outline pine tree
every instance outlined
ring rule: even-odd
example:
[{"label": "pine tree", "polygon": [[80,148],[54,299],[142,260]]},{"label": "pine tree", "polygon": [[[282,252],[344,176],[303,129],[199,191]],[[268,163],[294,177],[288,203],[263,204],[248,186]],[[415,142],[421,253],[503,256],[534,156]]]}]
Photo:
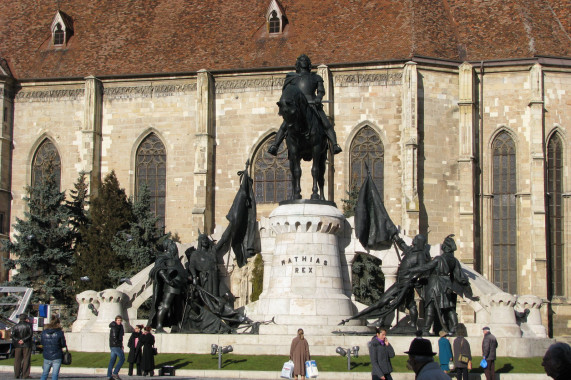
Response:
[{"label": "pine tree", "polygon": [[73,232],[69,224],[70,213],[65,204],[65,192],[60,192],[56,180],[55,173],[51,169],[40,183],[26,189],[27,195],[24,199],[27,204],[28,211],[24,212],[25,219],[17,219],[13,227],[15,232],[13,241],[7,241],[4,248],[15,258],[6,260],[7,269],[17,270],[12,278],[11,285],[30,287],[34,289],[32,302],[47,303],[54,303],[68,305],[72,304],[74,300],[72,290],[72,270],[75,260],[72,248]]},{"label": "pine tree", "polygon": [[92,289],[97,291],[116,287],[118,283],[117,278],[111,276],[111,274],[125,269],[130,263],[122,257],[118,257],[113,250],[111,243],[116,235],[129,227],[129,223],[133,220],[132,206],[127,198],[125,190],[121,188],[113,170],[105,178],[98,192],[98,196],[92,199],[90,203],[90,215],[91,221],[81,238],[83,242],[75,249],[78,256],[75,271],[75,279],[89,278],[88,282],[82,281],[77,283],[77,291]]},{"label": "pine tree", "polygon": [[70,212],[70,223],[73,233],[73,246],[76,247],[81,244],[82,235],[86,232],[89,222],[89,215],[86,207],[89,205],[88,185],[86,182],[86,172],[80,172],[77,180],[74,185],[74,189],[70,191],[71,200],[65,201]]},{"label": "pine tree", "polygon": [[250,298],[252,302],[259,300],[259,296],[260,296],[263,290],[263,280],[264,268],[262,256],[261,254],[257,254],[254,260],[254,267],[252,271],[252,276],[251,280],[252,284],[252,293]]},{"label": "pine tree", "polygon": [[384,275],[381,270],[382,262],[381,260],[375,257],[362,254],[356,256],[352,266],[352,291],[356,300],[366,305],[371,305],[377,301],[380,298],[384,291]]},{"label": "pine tree", "polygon": [[113,249],[116,255],[128,261],[129,265],[118,271],[113,271],[112,277],[117,279],[131,277],[155,261],[157,249],[163,239],[167,238],[169,234],[164,234],[163,229],[158,224],[159,218],[152,213],[150,207],[150,191],[144,183],[139,190],[137,199],[133,203],[133,208],[134,220],[130,223],[129,228],[121,232],[114,237],[112,244]]},{"label": "pine tree", "polygon": [[343,215],[347,218],[355,215],[355,207],[357,203],[360,189],[359,189],[356,184],[354,180],[353,184],[350,188],[346,193],[348,195],[348,199],[342,199],[343,205]]}]

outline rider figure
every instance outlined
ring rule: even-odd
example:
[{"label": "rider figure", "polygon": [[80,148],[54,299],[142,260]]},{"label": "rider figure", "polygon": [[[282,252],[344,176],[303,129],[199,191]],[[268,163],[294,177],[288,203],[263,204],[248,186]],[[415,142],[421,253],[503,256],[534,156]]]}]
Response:
[{"label": "rider figure", "polygon": [[[307,55],[303,54],[296,60],[296,73],[292,72],[287,74],[282,90],[289,85],[296,85],[306,97],[310,105],[317,114],[326,135],[331,142],[333,147],[333,154],[339,154],[342,150],[338,144],[334,128],[323,110],[322,99],[325,93],[322,77],[316,73],[311,72],[311,61]],[[277,155],[278,148],[285,137],[287,128],[285,120],[277,132],[274,143],[269,147],[268,152],[273,155]]]}]

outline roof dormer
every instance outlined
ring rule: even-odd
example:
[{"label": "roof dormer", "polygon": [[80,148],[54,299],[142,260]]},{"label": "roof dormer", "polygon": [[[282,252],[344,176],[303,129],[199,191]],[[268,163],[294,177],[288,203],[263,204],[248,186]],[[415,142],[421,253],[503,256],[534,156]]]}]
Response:
[{"label": "roof dormer", "polygon": [[51,25],[51,31],[52,37],[51,41],[53,47],[65,47],[71,36],[73,34],[72,21],[71,17],[70,17],[61,11],[58,10],[56,13]]},{"label": "roof dormer", "polygon": [[285,13],[284,9],[281,5],[277,0],[271,0],[271,1],[266,14],[267,29],[269,34],[271,35],[282,34],[286,21]]}]

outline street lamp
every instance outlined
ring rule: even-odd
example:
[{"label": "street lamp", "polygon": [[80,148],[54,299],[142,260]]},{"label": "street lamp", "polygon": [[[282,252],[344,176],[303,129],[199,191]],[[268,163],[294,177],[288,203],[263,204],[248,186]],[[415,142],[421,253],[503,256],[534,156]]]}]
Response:
[{"label": "street lamp", "polygon": [[219,346],[215,344],[211,344],[211,355],[216,355],[217,352],[218,354],[218,369],[221,369],[222,355],[222,354],[226,354],[232,352],[233,352],[233,348],[231,345],[225,346]]},{"label": "street lamp", "polygon": [[358,353],[360,348],[359,346],[355,346],[345,349],[344,349],[340,346],[336,348],[336,353],[340,354],[339,355],[344,357],[347,356],[347,366],[349,372],[351,369],[351,355],[352,355],[356,358],[358,358]]}]

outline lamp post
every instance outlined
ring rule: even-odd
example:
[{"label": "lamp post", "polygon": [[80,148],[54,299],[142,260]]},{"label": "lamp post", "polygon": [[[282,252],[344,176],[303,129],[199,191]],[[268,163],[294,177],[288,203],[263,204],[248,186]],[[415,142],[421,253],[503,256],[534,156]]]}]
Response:
[{"label": "lamp post", "polygon": [[359,346],[355,346],[345,349],[344,349],[340,346],[336,348],[336,353],[344,357],[346,356],[347,358],[347,368],[349,372],[351,369],[351,355],[354,355],[355,358],[358,358],[358,353],[360,348]]},{"label": "lamp post", "polygon": [[217,352],[218,354],[218,369],[221,369],[222,355],[222,354],[226,354],[232,352],[233,352],[233,348],[231,345],[225,346],[219,346],[215,344],[211,344],[211,355],[216,355]]}]

